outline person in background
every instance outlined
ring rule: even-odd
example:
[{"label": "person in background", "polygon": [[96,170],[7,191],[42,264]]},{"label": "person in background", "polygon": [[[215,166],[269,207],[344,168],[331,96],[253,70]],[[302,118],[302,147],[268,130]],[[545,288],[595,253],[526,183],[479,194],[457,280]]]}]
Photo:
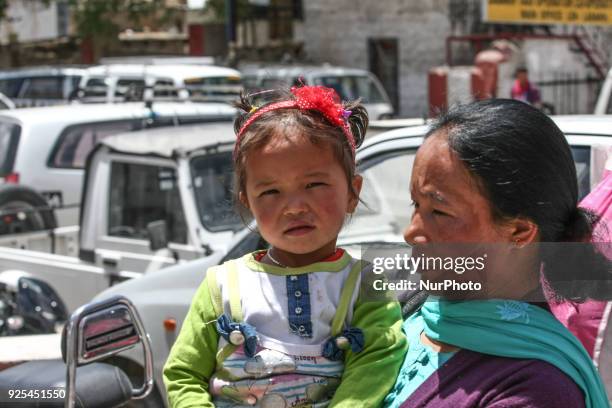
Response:
[{"label": "person in background", "polygon": [[528,72],[527,68],[521,67],[515,71],[515,80],[511,90],[511,98],[525,102],[535,106],[540,109],[541,105],[541,98],[539,89],[529,81]]}]

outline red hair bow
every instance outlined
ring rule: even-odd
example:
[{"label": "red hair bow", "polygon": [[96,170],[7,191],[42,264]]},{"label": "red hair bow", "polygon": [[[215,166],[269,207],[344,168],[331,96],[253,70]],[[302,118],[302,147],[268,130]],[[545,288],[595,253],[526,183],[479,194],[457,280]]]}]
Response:
[{"label": "red hair bow", "polygon": [[351,111],[345,110],[338,95],[334,89],[321,86],[303,86],[297,87],[295,86],[291,88],[291,93],[295,96],[295,100],[290,100],[273,103],[256,110],[246,121],[241,128],[237,135],[235,153],[241,140],[242,136],[247,128],[262,115],[268,112],[279,109],[287,109],[314,110],[320,113],[332,124],[341,128],[346,136],[354,157],[355,151],[355,140],[350,128],[348,121]]}]

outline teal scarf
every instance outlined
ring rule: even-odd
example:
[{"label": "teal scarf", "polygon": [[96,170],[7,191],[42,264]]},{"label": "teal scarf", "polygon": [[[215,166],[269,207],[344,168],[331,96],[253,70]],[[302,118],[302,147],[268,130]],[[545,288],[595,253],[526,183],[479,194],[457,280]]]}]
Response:
[{"label": "teal scarf", "polygon": [[548,311],[521,301],[505,300],[452,301],[442,300],[436,297],[429,297],[421,309],[425,324],[425,332],[429,338],[473,351],[502,357],[543,360],[555,366],[571,378],[585,393],[586,408],[597,408],[610,407],[603,384],[590,358],[581,343]]}]

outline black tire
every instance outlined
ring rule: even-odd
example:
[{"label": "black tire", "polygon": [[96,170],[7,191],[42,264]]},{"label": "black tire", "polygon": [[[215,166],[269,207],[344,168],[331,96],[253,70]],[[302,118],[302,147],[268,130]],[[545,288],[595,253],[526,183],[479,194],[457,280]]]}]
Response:
[{"label": "black tire", "polygon": [[27,187],[18,185],[7,184],[5,185],[0,185],[0,235],[4,234],[8,234],[52,229],[57,227],[57,221],[53,209],[48,207],[48,204],[44,197],[32,189]]}]

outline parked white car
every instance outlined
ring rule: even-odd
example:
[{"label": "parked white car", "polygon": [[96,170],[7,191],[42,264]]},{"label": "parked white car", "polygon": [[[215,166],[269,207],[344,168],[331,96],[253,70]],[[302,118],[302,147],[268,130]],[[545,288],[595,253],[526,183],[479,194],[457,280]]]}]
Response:
[{"label": "parked white car", "polygon": [[246,89],[252,91],[282,88],[287,88],[300,83],[301,79],[306,85],[321,85],[335,89],[342,100],[353,100],[361,98],[372,120],[387,119],[394,115],[394,110],[389,98],[382,85],[375,75],[368,71],[360,69],[333,66],[329,65],[316,66],[302,65],[293,65],[291,66],[266,66],[258,67],[246,66],[242,69],[243,81]]},{"label": "parked white car", "polygon": [[175,64],[158,65],[136,64],[109,64],[87,68],[79,84],[80,92],[79,98],[80,102],[122,102],[128,100],[132,101],[153,98],[157,100],[161,98],[169,99],[219,101],[231,102],[238,99],[242,88],[240,71],[225,67],[210,65],[197,65]]},{"label": "parked white car", "polygon": [[[39,108],[29,108],[0,111],[0,212],[4,215],[0,222],[0,231],[4,233],[53,228],[56,224],[52,213],[46,211],[41,213],[42,217],[31,217],[34,209],[48,204],[56,209],[57,224],[61,226],[78,224],[78,209],[83,181],[83,169],[87,155],[100,140],[111,135],[151,127],[170,126],[233,119],[236,110],[225,103],[181,103],[155,103],[151,108],[142,103],[91,105],[69,105]],[[19,209],[26,209],[26,212],[14,212]]]},{"label": "parked white car", "polygon": [[[350,245],[349,249],[358,252],[374,245],[386,245],[403,241],[401,234],[411,217],[409,186],[411,171],[416,151],[421,144],[427,130],[427,126],[414,126],[390,131],[367,139],[357,154],[360,172],[365,177],[361,198],[366,205],[361,204],[338,240],[341,246]],[[233,246],[226,255],[215,253],[209,257],[166,269],[160,272],[114,286],[99,294],[95,299],[101,299],[116,295],[126,296],[136,305],[143,319],[145,327],[151,337],[154,357],[154,375],[156,391],[150,397],[156,401],[162,401],[165,394],[162,378],[162,368],[179,331],[194,294],[205,275],[207,268],[266,246],[259,235],[246,230],[237,235]],[[554,118],[556,122],[565,133],[570,144],[578,172],[581,198],[599,181],[605,160],[601,161],[612,146],[612,117],[575,116]],[[122,368],[137,371],[143,366],[141,353],[127,352],[114,362]]]}]

